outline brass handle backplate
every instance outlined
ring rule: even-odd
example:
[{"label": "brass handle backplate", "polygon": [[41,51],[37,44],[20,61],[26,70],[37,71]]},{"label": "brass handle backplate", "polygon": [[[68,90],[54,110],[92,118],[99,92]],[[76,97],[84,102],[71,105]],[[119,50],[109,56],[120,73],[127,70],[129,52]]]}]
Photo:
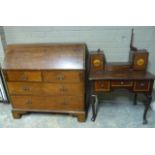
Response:
[{"label": "brass handle backplate", "polygon": [[20,80],[27,80],[29,78],[25,75],[22,75],[20,78]]},{"label": "brass handle backplate", "polygon": [[26,101],[26,104],[32,104],[32,100],[30,99]]},{"label": "brass handle backplate", "polygon": [[58,80],[63,81],[65,78],[65,76],[63,75],[59,75],[55,78]]},{"label": "brass handle backplate", "polygon": [[31,89],[29,87],[25,86],[23,86],[22,89],[24,91],[29,91]]}]

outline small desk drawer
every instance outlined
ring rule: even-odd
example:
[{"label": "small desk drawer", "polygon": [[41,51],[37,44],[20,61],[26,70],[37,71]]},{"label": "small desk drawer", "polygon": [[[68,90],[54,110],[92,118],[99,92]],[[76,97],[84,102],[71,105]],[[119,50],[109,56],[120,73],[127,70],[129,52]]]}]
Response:
[{"label": "small desk drawer", "polygon": [[43,78],[45,82],[70,82],[68,83],[75,82],[80,82],[84,80],[84,76],[83,75],[84,73],[80,71],[44,71],[43,74]]},{"label": "small desk drawer", "polygon": [[137,80],[139,81],[135,81],[134,84],[134,91],[142,91],[146,92],[150,90],[150,81],[148,80]]},{"label": "small desk drawer", "polygon": [[95,91],[110,91],[110,81],[106,80],[102,80],[104,81],[95,81]]},{"label": "small desk drawer", "polygon": [[114,87],[132,87],[133,85],[133,81],[127,80],[113,80],[115,81],[111,81],[111,86]]},{"label": "small desk drawer", "polygon": [[11,96],[11,100],[14,108],[21,109],[28,109],[45,110],[83,110],[84,108],[83,101],[84,103],[84,97],[65,96],[57,96],[51,97],[33,96]]},{"label": "small desk drawer", "polygon": [[35,81],[37,82],[42,81],[41,76],[41,72],[39,71],[6,71],[6,76],[8,81],[22,81],[20,82],[25,81],[32,81],[36,82]]}]

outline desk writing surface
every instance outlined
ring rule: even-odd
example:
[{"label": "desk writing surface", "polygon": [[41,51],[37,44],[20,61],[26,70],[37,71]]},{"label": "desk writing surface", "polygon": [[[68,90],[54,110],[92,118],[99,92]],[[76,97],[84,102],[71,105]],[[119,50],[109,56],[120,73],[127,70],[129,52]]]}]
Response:
[{"label": "desk writing surface", "polygon": [[89,76],[89,80],[122,80],[122,79],[126,80],[124,79],[129,80],[136,80],[153,79],[151,80],[155,79],[155,76],[152,74],[148,72],[141,72],[135,71],[121,72],[123,71],[119,72],[110,72],[100,71],[102,72],[97,72],[95,73],[91,72]]},{"label": "desk writing surface", "polygon": [[56,69],[65,70],[73,70],[73,69],[77,70],[81,70],[85,69],[85,44],[26,44],[24,45],[9,45],[7,48],[4,61],[3,60],[2,68],[6,70],[26,70],[24,69],[33,70],[58,70]]}]

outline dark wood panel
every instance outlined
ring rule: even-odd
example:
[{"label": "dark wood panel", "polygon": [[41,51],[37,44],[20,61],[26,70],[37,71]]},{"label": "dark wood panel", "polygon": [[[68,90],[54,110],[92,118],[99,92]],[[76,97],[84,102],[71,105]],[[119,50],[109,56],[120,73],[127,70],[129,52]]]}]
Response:
[{"label": "dark wood panel", "polygon": [[144,91],[149,92],[151,88],[151,81],[147,80],[142,80],[138,81],[135,81],[134,86],[134,91],[141,91],[146,92]]},{"label": "dark wood panel", "polygon": [[105,71],[112,72],[118,72],[123,71],[121,72],[125,71],[129,71],[131,67],[132,66],[128,63],[123,63],[121,62],[117,63],[119,62],[114,62],[112,63],[106,63],[105,66]]},{"label": "dark wood panel", "polygon": [[102,80],[100,79],[105,80],[120,80],[118,79],[123,80],[140,80],[144,79],[151,80],[155,79],[155,76],[148,72],[136,71],[120,72],[105,72],[104,71],[96,73],[90,72],[89,79],[92,80]]},{"label": "dark wood panel", "polygon": [[97,80],[99,81],[95,81],[95,85],[94,88],[95,86],[95,91],[110,91],[110,81],[106,80]]},{"label": "dark wood panel", "polygon": [[112,80],[111,82],[111,86],[114,87],[132,87],[133,85],[133,81],[127,80]]}]

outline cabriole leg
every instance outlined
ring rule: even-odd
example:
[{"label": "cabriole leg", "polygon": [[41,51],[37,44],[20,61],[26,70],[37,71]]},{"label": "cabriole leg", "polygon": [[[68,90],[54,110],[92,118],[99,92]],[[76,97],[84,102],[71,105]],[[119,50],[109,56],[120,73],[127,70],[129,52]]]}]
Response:
[{"label": "cabriole leg", "polygon": [[[91,96],[93,101],[92,104],[92,115],[93,115],[91,119],[93,121],[95,121],[97,115],[98,103],[98,99],[97,95],[93,95]],[[96,100],[93,100],[94,99]]]},{"label": "cabriole leg", "polygon": [[146,96],[148,100],[146,104],[145,103],[145,107],[143,117],[143,124],[147,124],[148,122],[146,116],[147,118],[147,113],[150,106],[152,100],[152,96],[150,95],[146,95]]}]

